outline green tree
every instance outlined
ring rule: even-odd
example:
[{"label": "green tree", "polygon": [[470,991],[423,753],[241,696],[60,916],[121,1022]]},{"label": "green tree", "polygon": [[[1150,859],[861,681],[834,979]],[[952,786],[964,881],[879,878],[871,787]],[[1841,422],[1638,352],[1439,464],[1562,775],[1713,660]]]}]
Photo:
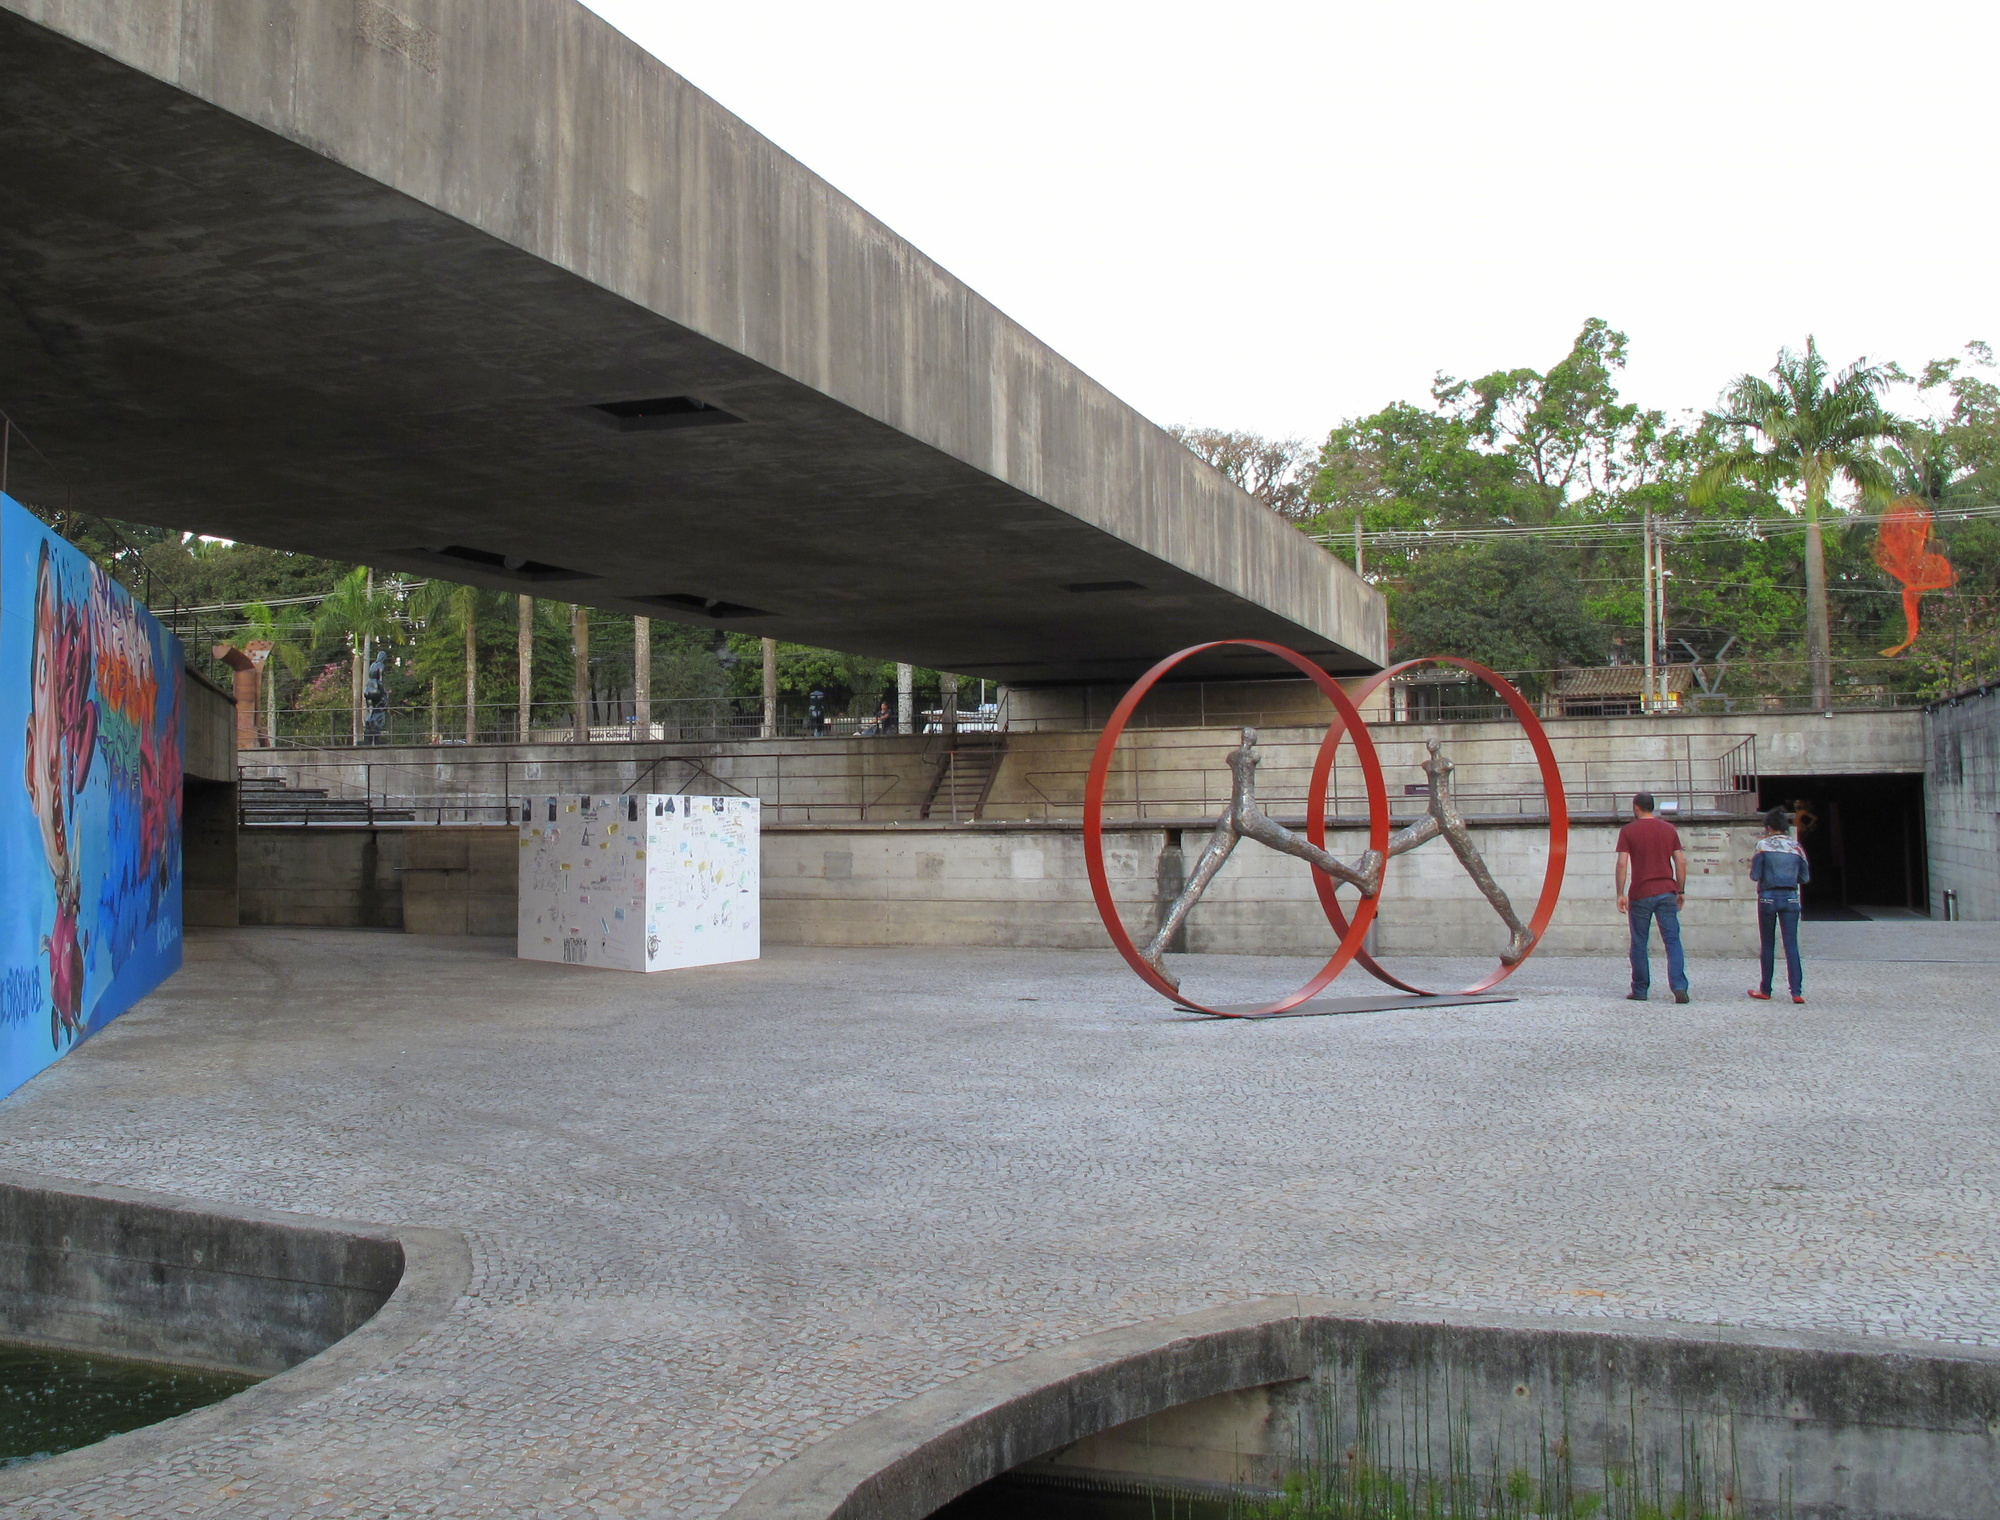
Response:
[{"label": "green tree", "polygon": [[[1527,368],[1497,371],[1473,381],[1438,375],[1428,408],[1402,401],[1334,428],[1322,450],[1310,498],[1322,509],[1315,523],[1338,553],[1357,521],[1369,531],[1540,525],[1590,518],[1616,509],[1615,494],[1658,478],[1666,460],[1669,430],[1662,414],[1619,401],[1615,374],[1625,364],[1626,336],[1594,317],[1583,324],[1568,353],[1545,372]],[[1395,578],[1405,561],[1391,552],[1372,557],[1368,569],[1378,578]]]},{"label": "green tree", "polygon": [[[1540,673],[1568,665],[1603,663],[1609,642],[1603,624],[1589,612],[1573,568],[1529,538],[1504,540],[1428,551],[1415,560],[1404,583],[1390,591],[1390,611],[1398,659],[1442,651],[1466,656],[1503,671]],[[1544,682],[1538,673],[1525,677],[1529,691],[1538,691]]]},{"label": "green tree", "polygon": [[477,704],[479,649],[479,624],[482,613],[489,611],[495,597],[475,586],[432,579],[411,593],[407,605],[409,614],[425,632],[443,632],[454,630],[462,637],[464,693],[464,740],[468,745],[477,741]]},{"label": "green tree", "polygon": [[373,589],[370,572],[359,566],[347,573],[319,604],[313,622],[314,635],[321,643],[339,640],[349,651],[351,734],[353,744],[360,745],[363,728],[363,661],[365,646],[374,639],[392,640],[400,630],[396,598],[390,591]]},{"label": "green tree", "polygon": [[1166,430],[1189,449],[1242,489],[1291,521],[1311,516],[1317,509],[1309,497],[1317,468],[1312,447],[1302,438],[1270,438],[1251,432],[1174,425]]},{"label": "green tree", "polygon": [[1697,506],[1708,501],[1732,478],[1792,492],[1804,515],[1808,658],[1814,705],[1824,711],[1831,708],[1830,625],[1822,517],[1832,486],[1843,478],[1864,494],[1878,494],[1886,487],[1886,472],[1873,446],[1892,431],[1895,421],[1881,405],[1880,394],[1895,376],[1889,368],[1858,361],[1833,376],[1811,336],[1803,354],[1782,349],[1769,379],[1745,373],[1730,386],[1716,420],[1736,441],[1700,473],[1689,494]]},{"label": "green tree", "polygon": [[303,675],[308,652],[290,636],[302,630],[296,621],[279,619],[265,603],[252,600],[241,609],[242,625],[233,642],[248,653],[254,645],[262,644],[268,650],[261,671],[266,710],[266,743],[275,746],[278,741],[278,674],[280,666],[296,680]]}]

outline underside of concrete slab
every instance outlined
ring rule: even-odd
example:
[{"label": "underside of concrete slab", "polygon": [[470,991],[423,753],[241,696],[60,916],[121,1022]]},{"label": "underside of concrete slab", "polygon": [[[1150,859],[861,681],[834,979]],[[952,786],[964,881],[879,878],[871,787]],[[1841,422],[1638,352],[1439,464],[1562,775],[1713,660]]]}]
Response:
[{"label": "underside of concrete slab", "polygon": [[[172,5],[0,0],[0,248],[8,287],[0,311],[0,400],[78,488],[81,504],[106,514],[610,608],[907,660],[1020,685],[1123,678],[1189,642],[1246,635],[1288,643],[1334,671],[1372,669],[1386,654],[1383,601],[1351,572],[826,184],[571,0],[453,6],[432,0],[180,0]],[[1265,675],[1268,662],[1240,651],[1187,666],[1186,679]],[[60,494],[17,450],[17,494]]]}]

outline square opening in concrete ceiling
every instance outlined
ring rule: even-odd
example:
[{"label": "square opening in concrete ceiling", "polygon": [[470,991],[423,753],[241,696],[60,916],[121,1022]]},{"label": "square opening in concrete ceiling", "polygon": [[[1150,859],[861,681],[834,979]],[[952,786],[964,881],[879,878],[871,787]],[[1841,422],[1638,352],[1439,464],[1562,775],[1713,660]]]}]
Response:
[{"label": "square opening in concrete ceiling", "polygon": [[1142,583],[1129,580],[1110,580],[1067,584],[1065,588],[1069,592],[1082,594],[1121,591],[1138,591],[1147,589]]},{"label": "square opening in concrete ceiling", "polygon": [[569,569],[522,557],[450,543],[442,546],[425,546],[402,550],[405,557],[433,564],[446,574],[455,569],[471,569],[528,583],[594,580],[601,578],[592,573]]},{"label": "square opening in concrete ceiling", "polygon": [[661,430],[740,423],[745,419],[691,396],[670,396],[592,404],[587,410],[594,420],[620,431]]},{"label": "square opening in concrete ceiling", "polygon": [[766,617],[775,615],[749,606],[713,598],[705,598],[689,594],[657,594],[627,597],[623,600],[681,611],[691,612],[714,619],[749,617]]}]

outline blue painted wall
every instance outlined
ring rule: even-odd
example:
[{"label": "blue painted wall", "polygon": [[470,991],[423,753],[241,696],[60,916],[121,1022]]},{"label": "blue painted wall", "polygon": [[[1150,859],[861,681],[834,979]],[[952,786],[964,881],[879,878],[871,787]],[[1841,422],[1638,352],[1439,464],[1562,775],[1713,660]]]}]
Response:
[{"label": "blue painted wall", "polygon": [[0,496],[0,968],[0,1094],[11,1092],[171,975],[181,962],[182,651],[178,641],[116,581],[10,498]]}]

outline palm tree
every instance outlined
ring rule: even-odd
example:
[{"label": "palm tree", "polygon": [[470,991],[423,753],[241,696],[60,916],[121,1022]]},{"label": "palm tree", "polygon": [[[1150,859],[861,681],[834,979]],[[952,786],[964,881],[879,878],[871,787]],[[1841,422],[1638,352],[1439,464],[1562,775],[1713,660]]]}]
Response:
[{"label": "palm tree", "polygon": [[372,585],[372,573],[359,566],[347,574],[319,604],[312,622],[314,637],[322,643],[336,638],[346,643],[350,651],[351,685],[352,743],[361,744],[363,726],[363,699],[362,695],[364,646],[373,638],[393,639],[398,631],[395,596],[388,591],[376,592]]},{"label": "palm tree", "polygon": [[517,604],[517,683],[518,689],[517,740],[524,745],[530,741],[532,725],[533,647],[536,616],[535,599],[528,595],[520,593]]},{"label": "palm tree", "polygon": [[307,658],[307,651],[289,638],[300,626],[290,621],[280,623],[266,603],[255,600],[242,607],[243,629],[235,643],[249,653],[254,645],[262,644],[267,652],[261,673],[265,684],[266,712],[265,743],[274,747],[277,742],[277,676],[269,666],[274,661],[283,665],[295,679],[303,673]]},{"label": "palm tree", "polygon": [[[1831,485],[1841,477],[1866,494],[1878,495],[1886,489],[1886,471],[1870,446],[1893,430],[1896,420],[1882,408],[1878,396],[1893,377],[1889,368],[1857,361],[1829,380],[1827,363],[1810,336],[1804,354],[1782,349],[1771,373],[1776,383],[1745,373],[1728,388],[1718,422],[1742,435],[1745,442],[1704,469],[1688,493],[1691,503],[1707,506],[1729,480],[1740,479],[1766,487],[1787,486],[1798,492],[1806,525],[1807,649],[1815,707],[1823,711],[1831,709],[1830,634],[1821,516]],[[1749,441],[1754,432],[1763,446]]]},{"label": "palm tree", "polygon": [[468,745],[477,741],[476,691],[477,669],[477,622],[486,598],[480,588],[432,579],[412,593],[408,605],[411,616],[427,628],[441,620],[458,627],[462,631],[464,651],[464,738]]},{"label": "palm tree", "polygon": [[1962,479],[1968,472],[1950,436],[1941,428],[1913,421],[1898,422],[1889,436],[1890,440],[1879,452],[1885,473],[1883,494],[1898,498],[1913,498],[1934,512],[1944,506],[1949,498],[1963,496],[1966,487]]}]

